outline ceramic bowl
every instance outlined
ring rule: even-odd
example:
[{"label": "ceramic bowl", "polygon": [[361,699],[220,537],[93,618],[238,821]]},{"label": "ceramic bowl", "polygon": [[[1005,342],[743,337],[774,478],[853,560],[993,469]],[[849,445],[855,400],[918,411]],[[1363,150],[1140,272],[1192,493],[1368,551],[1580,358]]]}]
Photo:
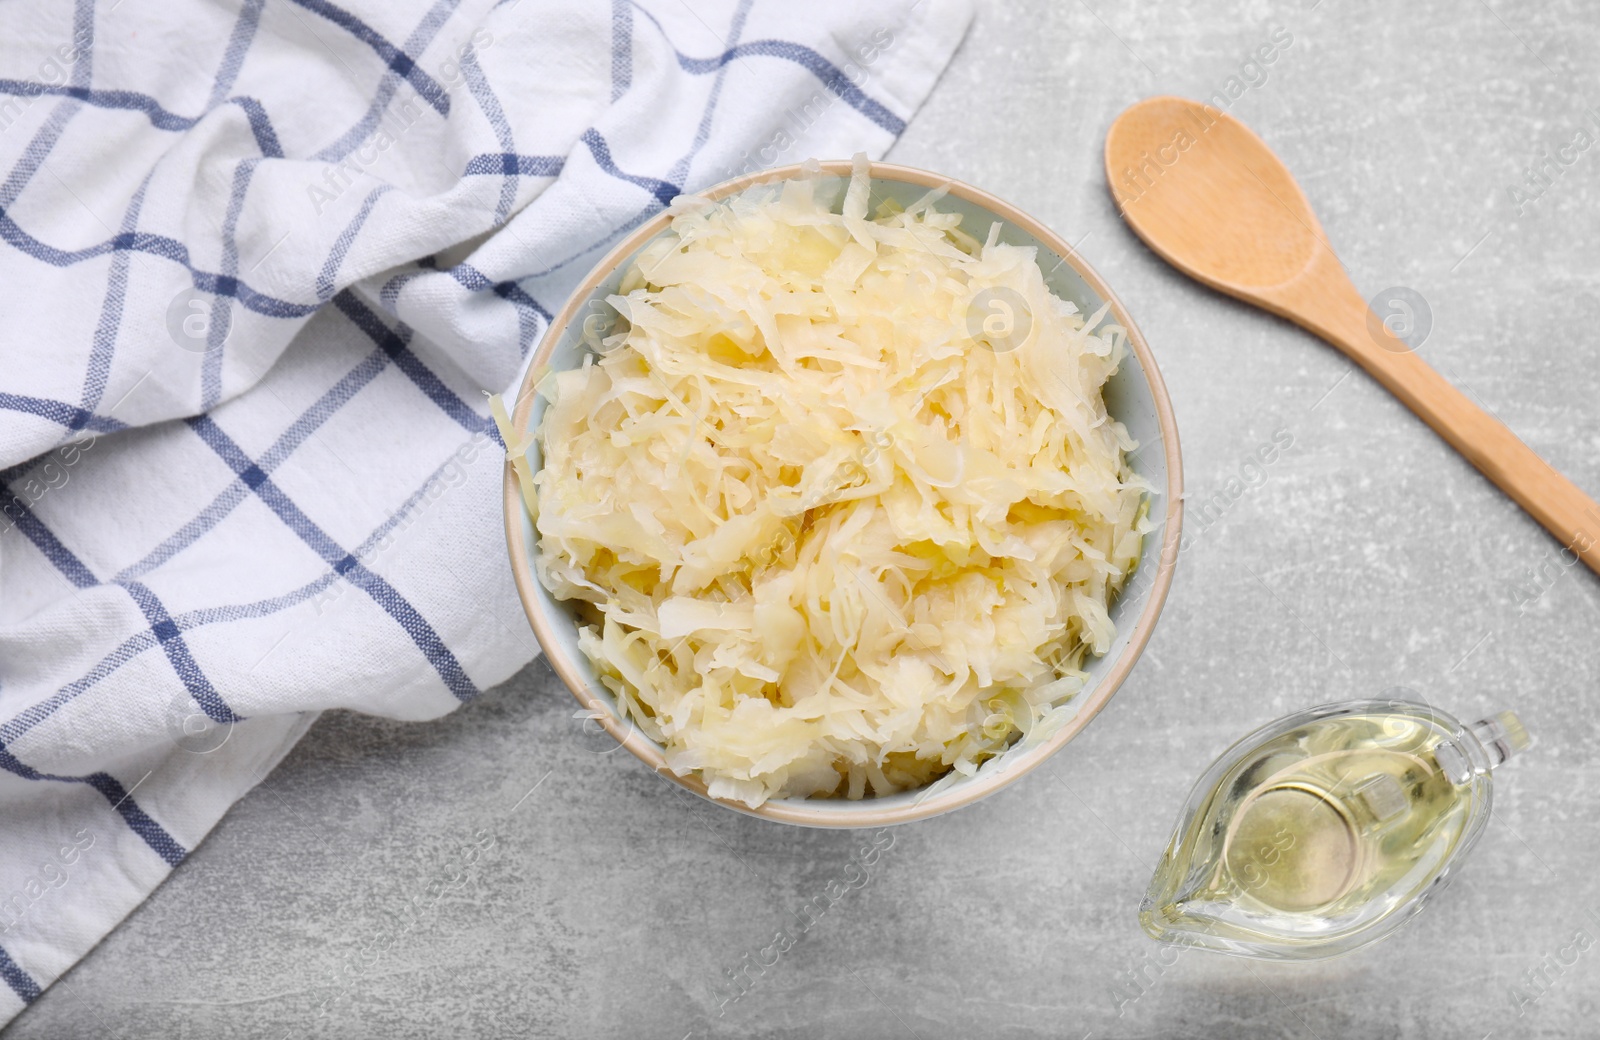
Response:
[{"label": "ceramic bowl", "polygon": [[[1002,242],[1035,247],[1049,288],[1088,316],[1109,301],[1108,319],[1126,328],[1131,353],[1105,387],[1106,408],[1140,443],[1133,466],[1161,490],[1150,502],[1151,531],[1145,537],[1139,570],[1110,610],[1118,632],[1109,652],[1086,663],[1090,679],[1076,698],[1077,714],[1046,741],[1027,747],[1017,746],[985,763],[972,777],[946,777],[923,789],[854,801],[839,799],[774,799],[753,810],[733,800],[709,799],[728,808],[784,823],[834,828],[873,828],[930,817],[977,801],[1025,775],[1079,734],[1118,690],[1150,638],[1170,586],[1180,541],[1182,477],[1178,436],[1168,394],[1147,343],[1121,301],[1066,240],[1017,208],[980,190],[927,171],[874,162],[871,167],[873,205],[889,197],[906,206],[936,186],[949,189],[939,208],[961,213],[963,230],[981,241],[998,220]],[[619,716],[617,706],[578,647],[576,605],[555,600],[535,577],[536,533],[508,464],[504,488],[504,510],[510,560],[519,594],[534,632],[551,665],[577,699],[619,743],[668,780],[710,799],[698,775],[677,776],[667,767],[662,747]],[[670,215],[664,211],[634,230],[596,265],[554,319],[536,351],[512,417],[518,433],[538,427],[547,401],[532,390],[537,374],[546,366],[558,370],[578,366],[584,354],[582,321],[606,308],[595,305],[616,291],[622,275],[638,251],[669,227]],[[760,172],[719,185],[701,194],[711,200],[735,194],[755,183],[780,181],[806,175],[798,165]],[[822,163],[825,176],[849,178],[850,162]],[[527,453],[534,472],[542,465],[537,444]]]}]

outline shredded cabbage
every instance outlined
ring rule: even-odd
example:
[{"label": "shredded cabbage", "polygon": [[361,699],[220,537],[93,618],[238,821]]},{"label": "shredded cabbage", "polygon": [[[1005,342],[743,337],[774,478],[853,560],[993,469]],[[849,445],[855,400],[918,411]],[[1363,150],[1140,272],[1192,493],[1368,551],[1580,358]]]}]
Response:
[{"label": "shredded cabbage", "polygon": [[[837,181],[809,175],[718,202],[679,200],[669,230],[643,250],[608,301],[624,318],[580,367],[548,376],[537,488],[538,577],[557,598],[584,602],[579,644],[629,720],[661,745],[674,772],[699,771],[713,795],[755,806],[772,797],[879,795],[925,785],[952,771],[967,775],[1018,740],[1051,732],[1072,712],[1086,653],[1104,654],[1115,635],[1107,607],[1137,563],[1150,488],[1125,461],[1137,444],[1107,413],[1100,392],[1126,352],[1124,328],[1082,314],[1047,289],[1033,249],[970,238],[933,193],[905,210],[885,202],[870,219],[868,167],[860,156],[841,201]],[[987,289],[1026,302],[1007,348],[973,303]]]}]

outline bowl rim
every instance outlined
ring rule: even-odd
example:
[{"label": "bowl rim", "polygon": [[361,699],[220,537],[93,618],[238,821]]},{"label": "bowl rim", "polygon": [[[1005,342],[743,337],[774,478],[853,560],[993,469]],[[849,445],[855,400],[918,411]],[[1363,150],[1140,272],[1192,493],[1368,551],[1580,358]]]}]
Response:
[{"label": "bowl rim", "polygon": [[[871,179],[898,181],[932,189],[941,188],[1026,232],[1060,256],[1106,304],[1125,332],[1151,394],[1167,462],[1166,519],[1149,596],[1120,655],[1109,665],[1075,715],[1047,740],[1028,750],[1026,761],[907,803],[872,809],[873,799],[846,802],[806,799],[770,799],[754,809],[740,802],[713,797],[698,774],[678,776],[667,765],[659,746],[592,695],[580,666],[561,651],[549,618],[539,609],[535,593],[538,583],[521,525],[525,510],[518,482],[508,458],[503,477],[503,509],[508,551],[519,598],[546,659],[580,705],[594,714],[611,737],[659,775],[714,803],[751,816],[792,824],[831,829],[874,828],[926,819],[965,806],[1004,788],[1039,766],[1080,733],[1118,690],[1148,643],[1168,595],[1179,552],[1183,514],[1183,470],[1176,421],[1168,391],[1150,348],[1121,301],[1071,243],[1017,207],[981,189],[930,171],[890,163],[870,162],[868,172]],[[540,373],[570,322],[589,301],[597,285],[631,254],[670,225],[674,213],[665,208],[627,234],[598,261],[551,320],[527,366],[511,418],[514,432],[525,433]],[[749,173],[692,194],[714,202],[757,184],[793,179],[814,172],[810,165],[796,164]],[[824,174],[849,177],[855,168],[849,159],[816,163]]]}]

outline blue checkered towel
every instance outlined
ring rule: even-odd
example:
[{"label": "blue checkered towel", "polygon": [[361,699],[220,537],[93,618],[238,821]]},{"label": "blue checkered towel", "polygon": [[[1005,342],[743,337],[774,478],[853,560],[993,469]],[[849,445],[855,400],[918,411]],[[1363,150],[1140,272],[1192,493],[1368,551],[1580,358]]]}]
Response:
[{"label": "blue checkered towel", "polygon": [[553,311],[606,246],[679,193],[766,166],[887,149],[948,60],[971,17],[965,0],[809,0],[434,0],[431,6],[301,0],[103,4],[0,5],[0,648],[0,1026],[21,1010],[139,903],[303,734],[322,708],[343,707],[405,719],[436,718],[510,675],[536,652],[509,581],[499,511],[501,452],[483,397],[511,386]]}]

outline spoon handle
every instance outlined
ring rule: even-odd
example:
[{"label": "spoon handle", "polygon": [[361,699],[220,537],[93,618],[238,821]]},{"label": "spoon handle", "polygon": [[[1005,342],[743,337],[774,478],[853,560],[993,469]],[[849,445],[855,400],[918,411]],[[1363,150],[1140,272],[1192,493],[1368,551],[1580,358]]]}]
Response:
[{"label": "spoon handle", "polygon": [[1324,248],[1302,276],[1261,296],[1268,308],[1330,342],[1366,370],[1558,539],[1562,546],[1600,574],[1600,505],[1555,469],[1498,420],[1483,410],[1400,341],[1384,332],[1376,337],[1369,322],[1369,307],[1331,253]]}]

